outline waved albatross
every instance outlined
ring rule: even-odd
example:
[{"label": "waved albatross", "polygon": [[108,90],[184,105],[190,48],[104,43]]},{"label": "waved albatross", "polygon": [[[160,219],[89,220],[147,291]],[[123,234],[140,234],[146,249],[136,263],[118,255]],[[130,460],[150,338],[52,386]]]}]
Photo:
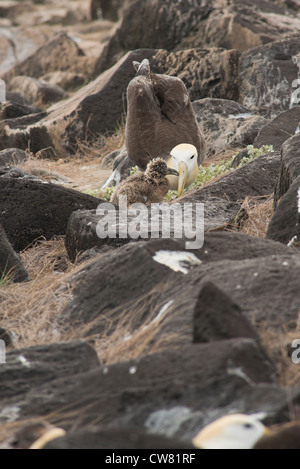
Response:
[{"label": "waved albatross", "polygon": [[169,185],[166,175],[170,174],[178,176],[178,172],[174,169],[168,168],[166,162],[160,158],[156,158],[147,165],[145,172],[139,171],[137,173],[130,176],[124,181],[117,186],[112,195],[111,202],[117,205],[121,205],[121,196],[127,196],[127,207],[134,203],[143,203],[148,206],[152,203],[160,203],[169,190]]},{"label": "waved albatross", "polygon": [[[180,177],[169,179],[171,188],[176,189],[179,185],[179,196],[183,188],[191,184],[197,175],[198,166],[204,161],[205,147],[204,139],[200,132],[192,105],[186,87],[180,78],[166,75],[152,73],[148,59],[144,59],[141,63],[134,62],[134,66],[137,71],[137,76],[131,80],[127,88],[127,115],[125,135],[125,142],[128,155],[131,161],[140,168],[144,170],[151,159],[159,157],[167,161],[169,166],[179,170]],[[188,165],[186,161],[194,157],[194,164]],[[184,164],[179,167],[181,160]]]},{"label": "waved albatross", "polygon": [[267,415],[263,413],[249,415],[243,414],[234,414],[225,416],[213,422],[205,427],[193,440],[194,446],[201,449],[300,449],[300,422],[291,422],[273,426],[269,428],[265,426],[260,420]]}]

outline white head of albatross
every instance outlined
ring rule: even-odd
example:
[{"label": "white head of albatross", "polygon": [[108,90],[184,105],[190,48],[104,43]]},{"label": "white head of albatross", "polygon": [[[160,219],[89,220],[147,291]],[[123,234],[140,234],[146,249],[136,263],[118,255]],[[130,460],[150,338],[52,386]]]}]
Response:
[{"label": "white head of albatross", "polygon": [[203,449],[251,449],[263,435],[269,432],[269,431],[260,420],[266,416],[262,413],[260,414],[247,415],[243,414],[234,414],[225,416],[213,422],[207,426],[192,440],[195,447]]},{"label": "white head of albatross", "polygon": [[169,188],[172,190],[178,190],[178,197],[182,194],[184,188],[189,186],[195,179],[198,173],[198,153],[196,147],[191,144],[183,143],[176,146],[172,149],[170,153],[171,157],[167,162],[167,166],[174,169],[178,171],[179,176],[167,176],[169,183]]}]

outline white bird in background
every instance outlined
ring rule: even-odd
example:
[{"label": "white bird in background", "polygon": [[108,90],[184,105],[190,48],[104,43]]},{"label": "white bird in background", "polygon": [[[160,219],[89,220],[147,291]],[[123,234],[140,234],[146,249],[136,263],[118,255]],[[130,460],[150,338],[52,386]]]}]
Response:
[{"label": "white bird in background", "polygon": [[196,435],[193,440],[194,446],[201,449],[252,449],[259,440],[270,431],[260,420],[266,416],[263,412],[259,414],[248,415],[242,414],[234,414],[225,416],[213,422],[207,426]]}]

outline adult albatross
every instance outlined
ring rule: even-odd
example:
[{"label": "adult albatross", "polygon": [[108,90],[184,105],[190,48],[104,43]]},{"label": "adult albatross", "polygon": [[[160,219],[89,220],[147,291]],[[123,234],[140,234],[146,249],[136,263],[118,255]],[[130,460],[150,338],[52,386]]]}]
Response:
[{"label": "adult albatross", "polygon": [[192,105],[186,88],[182,80],[177,77],[152,73],[148,59],[144,59],[141,63],[134,62],[134,66],[137,71],[137,76],[130,81],[127,90],[127,116],[125,136],[125,142],[128,155],[131,161],[141,169],[144,170],[151,159],[159,157],[167,161],[168,166],[178,171],[179,175],[168,178],[170,183],[170,188],[178,188],[179,196],[183,189],[192,183],[197,174],[198,168],[205,156],[205,148],[204,139],[200,132]]}]

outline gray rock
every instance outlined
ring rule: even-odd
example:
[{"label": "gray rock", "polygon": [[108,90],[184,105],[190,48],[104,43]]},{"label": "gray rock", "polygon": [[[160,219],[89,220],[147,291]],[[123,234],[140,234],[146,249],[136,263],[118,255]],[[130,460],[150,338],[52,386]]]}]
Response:
[{"label": "gray rock", "polygon": [[294,135],[297,130],[299,126],[300,120],[300,106],[295,106],[290,109],[281,113],[276,117],[264,126],[262,128],[254,141],[254,146],[259,148],[263,145],[273,145],[274,151],[280,151],[282,144],[287,140]]},{"label": "gray rock", "polygon": [[42,111],[42,109],[36,106],[33,106],[25,104],[21,104],[17,102],[13,101],[6,101],[5,103],[1,104],[0,105],[0,113],[1,119],[7,119],[16,118],[32,114],[38,113]]},{"label": "gray rock", "polygon": [[297,56],[299,52],[300,42],[299,37],[289,39],[269,44],[246,51],[241,55],[239,63],[240,97],[241,104],[255,113],[259,112],[269,117],[275,117],[278,113],[288,110],[292,103],[293,93],[293,87],[298,76],[299,69],[297,63]]},{"label": "gray rock", "polygon": [[48,42],[44,43],[27,58],[17,64],[7,72],[1,76],[8,84],[12,78],[19,75],[24,75],[29,77],[38,78],[47,73],[60,70],[63,71],[77,71],[79,72],[83,70],[87,71],[88,62],[83,52],[69,35],[65,33],[58,33],[52,37]]},{"label": "gray rock", "polygon": [[[38,386],[32,386],[24,398],[20,395],[17,402],[20,417],[25,416],[44,415],[45,409],[50,413],[67,406],[68,410],[76,413],[86,425],[95,422],[95,416],[100,415],[107,428],[146,430],[152,433],[189,440],[214,416],[216,418],[228,412],[240,411],[253,412],[263,409],[282,415],[283,409],[287,407],[283,398],[284,393],[275,381],[273,366],[252,339],[233,339],[205,344],[188,344],[176,350],[168,350],[138,359],[96,369],[78,375],[57,379]],[[294,391],[295,403],[299,398]]]},{"label": "gray rock", "polygon": [[206,99],[198,100],[193,102],[193,108],[195,112],[200,129],[205,138],[206,146],[206,153],[208,158],[213,156],[227,149],[236,149],[252,144],[261,128],[268,122],[263,117],[252,114],[248,109],[233,101],[221,99],[204,98]]},{"label": "gray rock", "polygon": [[79,374],[98,367],[99,363],[95,350],[85,342],[81,340],[76,341],[39,345],[7,352],[6,355],[6,365],[0,367],[1,384],[1,400],[3,404],[2,411],[0,415],[0,421],[4,422],[5,418],[3,410],[5,407],[5,402],[10,398],[19,399],[19,397],[24,398],[30,389],[37,389],[45,383],[53,381],[56,379],[73,375],[74,377]]},{"label": "gray rock", "polygon": [[125,13],[120,25],[108,42],[100,57],[99,62],[96,67],[97,73],[100,73],[110,67],[122,56],[130,50],[139,49],[142,43],[144,48],[151,48],[173,50],[176,45],[187,35],[190,29],[196,25],[212,10],[212,6],[207,4],[199,5],[199,0],[192,0],[192,2],[184,0],[179,4],[174,0],[156,0],[150,4],[145,0],[141,0],[133,3]]},{"label": "gray rock", "polygon": [[[272,286],[281,294],[280,282],[284,279],[285,271],[292,274],[288,259],[294,260],[294,251],[279,243],[258,239],[245,235],[225,232],[213,233],[205,233],[203,248],[199,249],[186,249],[185,242],[168,239],[153,240],[145,242],[132,243],[96,258],[89,266],[76,274],[70,282],[74,292],[74,298],[64,309],[61,314],[62,322],[68,323],[78,321],[90,324],[94,331],[100,334],[109,323],[114,331],[111,319],[117,322],[122,317],[128,317],[130,330],[134,330],[141,325],[143,321],[155,318],[170,300],[168,315],[175,323],[166,321],[166,329],[177,335],[177,342],[182,339],[178,331],[183,331],[183,341],[186,340],[187,327],[192,337],[192,328],[193,316],[202,286],[200,282],[205,278],[206,272],[212,271],[214,276],[219,276],[216,285],[232,298],[243,309],[248,300],[251,305],[245,307],[247,319],[252,320],[251,309],[259,310],[265,319],[273,308],[271,304],[266,308],[268,286]],[[262,271],[262,279],[270,273],[265,263],[265,257],[271,262],[271,255],[283,256],[287,266],[277,263],[282,271],[282,276],[278,280],[271,274],[267,287],[261,286],[261,292],[251,291],[252,285],[259,274],[258,268]],[[295,318],[296,301],[294,310],[286,313],[288,319]],[[290,288],[296,288],[296,272]],[[140,311],[133,319],[130,311]],[[144,296],[143,306],[139,301],[140,294]],[[244,286],[250,269],[248,287]],[[254,306],[252,302],[262,302],[261,306]],[[194,271],[196,279],[188,280]],[[178,253],[185,254],[178,262]],[[161,281],[168,286],[162,290]],[[112,317],[105,317],[112,310]],[[132,274],[128,279],[129,267]],[[262,301],[261,295],[267,296]],[[185,276],[183,272],[191,272]],[[156,261],[157,255],[160,262]],[[149,310],[149,302],[152,306]]]},{"label": "gray rock", "polygon": [[[159,238],[169,238],[173,239],[177,238],[176,230],[178,213],[183,214],[190,217],[192,233],[189,235],[183,228],[182,233],[182,238],[186,241],[195,241],[193,234],[197,233],[196,222],[201,223],[197,210],[197,205],[189,200],[189,205],[178,204],[174,212],[170,210],[170,233],[166,234],[163,230],[161,225],[166,217],[161,210],[158,216],[148,208],[145,207],[145,215],[143,218],[143,227],[142,234],[135,237],[126,228],[126,236],[120,234],[124,228],[124,223],[119,216],[119,212],[111,203],[107,207],[112,212],[111,226],[117,226],[114,234],[100,237],[97,232],[97,225],[100,221],[101,226],[104,226],[102,221],[104,213],[100,214],[90,210],[85,210],[74,212],[70,217],[67,228],[65,244],[70,260],[74,262],[79,253],[95,247],[101,249],[106,246],[114,248],[121,246],[133,240]],[[239,213],[241,208],[240,204],[224,200],[213,196],[204,206],[204,223],[203,228],[205,232],[216,229],[222,230],[233,223]],[[127,212],[126,219],[128,228],[137,216],[135,212],[131,213]],[[172,205],[165,204],[166,210],[172,209]]]},{"label": "gray rock", "polygon": [[209,281],[203,284],[194,312],[193,341],[195,343],[208,342],[233,338],[244,337],[255,339],[259,344],[259,337],[257,332],[244,315],[240,307],[227,295],[214,284]]},{"label": "gray rock", "polygon": [[259,157],[238,169],[234,170],[202,188],[196,190],[183,196],[180,200],[183,202],[197,201],[202,202],[207,202],[213,197],[219,197],[234,202],[241,202],[248,196],[267,196],[273,193],[277,181],[278,173],[280,166],[280,155],[277,151],[264,156]]},{"label": "gray rock", "polygon": [[[18,75],[11,80],[9,84],[9,90],[26,96],[26,97],[30,102],[31,104],[40,105],[44,105],[55,102],[68,97],[68,95],[60,86],[51,84],[43,80],[38,80],[38,79],[22,75]],[[36,113],[41,110],[35,110]]]},{"label": "gray rock", "polygon": [[283,195],[287,192],[289,188],[298,177],[300,174],[300,162],[299,153],[300,135],[296,135],[286,141],[282,147],[281,152],[281,163],[279,175],[278,180],[276,186],[274,197],[274,206],[276,207],[279,201]]},{"label": "gray rock", "polygon": [[107,429],[104,427],[89,427],[88,429],[71,432],[63,437],[55,439],[47,444],[44,449],[116,449],[163,449],[194,449],[193,445],[179,439],[165,437],[161,435],[157,435],[149,434],[145,431],[127,428],[123,429],[116,428],[112,429]]},{"label": "gray rock", "polygon": [[85,194],[53,184],[39,181],[32,178],[28,178],[20,177],[20,174],[16,174],[15,177],[0,177],[0,204],[1,208],[0,217],[0,222],[3,226],[9,239],[15,250],[19,251],[24,249],[31,243],[41,236],[51,240],[52,236],[65,234],[69,217],[73,211],[84,208],[89,209],[96,208],[102,201],[86,194]]},{"label": "gray rock", "polygon": [[8,239],[4,230],[0,224],[0,285],[2,280],[11,280],[15,282],[20,282],[24,281],[28,279],[28,275],[18,255],[14,251],[12,246]]},{"label": "gray rock", "polygon": [[276,208],[273,216],[269,224],[267,235],[268,238],[286,244],[290,243],[293,245],[299,246],[300,234],[300,223],[299,202],[300,176],[296,178],[278,204]]}]

